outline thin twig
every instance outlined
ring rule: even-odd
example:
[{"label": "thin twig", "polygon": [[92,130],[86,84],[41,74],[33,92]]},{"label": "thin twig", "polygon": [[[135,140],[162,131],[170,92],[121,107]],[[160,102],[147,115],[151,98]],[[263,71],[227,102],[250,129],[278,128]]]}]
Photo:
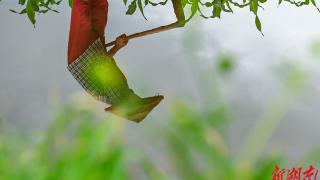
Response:
[{"label": "thin twig", "polygon": [[[162,26],[152,29],[136,33],[127,36],[128,40],[135,38],[142,37],[144,36],[162,32],[165,31],[180,27],[183,27],[185,24],[185,17],[182,5],[180,0],[172,0],[172,3],[177,20],[176,22],[168,25]],[[114,45],[115,45],[115,41],[113,41],[108,43],[107,42],[106,47],[108,47]]]},{"label": "thin twig", "polygon": [[[176,28],[177,28],[179,23],[177,22],[164,26],[160,26],[160,27],[149,30],[144,31],[132,34],[128,36],[127,35],[128,40],[136,38],[145,36],[154,34],[169,30]],[[106,44],[107,47],[111,46],[115,44],[115,41],[113,41]]]}]

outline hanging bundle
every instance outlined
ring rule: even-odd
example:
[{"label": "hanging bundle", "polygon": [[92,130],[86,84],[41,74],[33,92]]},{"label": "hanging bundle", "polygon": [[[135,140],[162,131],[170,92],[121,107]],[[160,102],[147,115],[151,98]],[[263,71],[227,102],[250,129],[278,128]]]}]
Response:
[{"label": "hanging bundle", "polygon": [[[145,98],[141,98],[132,91],[129,87],[126,78],[118,67],[113,57],[113,56],[120,48],[124,46],[123,42],[124,38],[126,40],[146,35],[151,34],[178,27],[178,23],[174,23],[167,26],[163,26],[150,30],[119,38],[117,40],[105,45],[104,31],[107,23],[108,13],[108,2],[105,0],[75,0],[73,5],[71,17],[71,23],[69,36],[68,53],[68,69],[81,86],[90,94],[97,99],[111,105],[111,106],[105,109],[105,110],[127,119],[137,122],[142,120],[151,112],[154,107],[158,105],[163,98],[163,96],[157,96]],[[106,50],[106,46],[111,46],[115,45],[109,52]],[[122,41],[122,45],[118,42]],[[176,1],[180,0],[172,0]]]}]

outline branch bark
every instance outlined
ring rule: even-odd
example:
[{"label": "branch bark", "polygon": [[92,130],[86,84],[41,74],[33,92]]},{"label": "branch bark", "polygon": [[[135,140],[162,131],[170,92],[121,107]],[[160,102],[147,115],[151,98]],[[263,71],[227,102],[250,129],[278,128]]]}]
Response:
[{"label": "branch bark", "polygon": [[[176,14],[177,21],[171,24],[165,25],[166,26],[161,26],[156,28],[144,31],[132,34],[127,36],[128,40],[136,38],[145,36],[162,32],[166,31],[180,27],[184,27],[185,23],[185,17],[183,9],[181,2],[181,0],[171,0],[174,10],[175,16]],[[113,41],[108,43],[107,42],[106,47],[108,47],[114,45],[115,45],[115,41]]]}]

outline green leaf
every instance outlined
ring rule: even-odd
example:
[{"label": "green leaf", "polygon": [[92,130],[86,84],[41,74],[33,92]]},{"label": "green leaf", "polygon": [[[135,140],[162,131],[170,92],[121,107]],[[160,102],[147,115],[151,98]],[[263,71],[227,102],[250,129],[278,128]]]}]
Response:
[{"label": "green leaf", "polygon": [[181,0],[181,3],[184,8],[187,4],[189,2],[187,1],[189,0]]},{"label": "green leaf", "polygon": [[278,5],[280,5],[281,4],[283,0],[279,0]]},{"label": "green leaf", "polygon": [[33,8],[33,5],[32,4],[36,1],[34,0],[28,0],[26,8],[26,12],[29,19],[33,25],[34,25],[36,21],[35,18],[35,12]]},{"label": "green leaf", "polygon": [[226,5],[228,9],[227,11],[224,7],[224,11],[226,12],[230,12],[233,13],[233,11],[231,7],[229,2],[227,1],[226,0]]},{"label": "green leaf", "polygon": [[26,13],[26,9],[21,10],[23,11],[18,12],[12,9],[10,9],[11,12],[19,14],[25,14]]},{"label": "green leaf", "polygon": [[127,5],[127,0],[123,0],[124,4]]},{"label": "green leaf", "polygon": [[137,7],[136,2],[136,0],[135,0],[133,1],[132,1],[128,8],[127,12],[126,13],[127,15],[131,15],[135,12]]},{"label": "green leaf", "polygon": [[210,7],[213,6],[213,3],[211,2],[207,2],[204,4],[206,7]]},{"label": "green leaf", "polygon": [[70,7],[72,8],[73,6],[73,0],[68,0],[69,6]]},{"label": "green leaf", "polygon": [[191,8],[191,13],[190,17],[186,20],[186,22],[190,21],[194,15],[195,15],[198,10],[199,4],[198,6],[199,0],[193,0]]},{"label": "green leaf", "polygon": [[250,2],[250,11],[251,11],[256,15],[257,15],[258,9],[258,1],[257,0],[253,0],[251,1]]},{"label": "green leaf", "polygon": [[162,2],[159,2],[160,5],[165,5],[166,4],[168,0],[166,0]]},{"label": "green leaf", "polygon": [[[39,11],[39,7],[38,2],[37,0],[32,0],[31,3],[31,5],[34,11]],[[28,2],[29,2],[29,1],[28,0]]]},{"label": "green leaf", "polygon": [[319,12],[320,12],[320,10],[316,4],[315,0],[311,0],[311,3],[314,4],[312,5],[316,7]]},{"label": "green leaf", "polygon": [[263,36],[262,29],[262,28],[260,20],[258,16],[256,16],[255,21],[256,27],[262,34]]},{"label": "green leaf", "polygon": [[221,7],[214,7],[213,10],[213,17],[217,17],[220,18],[221,16],[221,9],[222,11]]},{"label": "green leaf", "polygon": [[150,2],[148,3],[152,5],[153,6],[164,5],[169,1],[167,0],[157,3],[155,3],[150,0],[148,0]]},{"label": "green leaf", "polygon": [[144,14],[142,2],[142,0],[138,0],[138,6],[141,13],[145,19],[146,21],[147,19]]},{"label": "green leaf", "polygon": [[26,4],[25,3],[25,0],[19,0],[19,4],[22,5]]},{"label": "green leaf", "polygon": [[10,9],[8,10],[14,13],[18,13],[18,12],[12,9]]}]

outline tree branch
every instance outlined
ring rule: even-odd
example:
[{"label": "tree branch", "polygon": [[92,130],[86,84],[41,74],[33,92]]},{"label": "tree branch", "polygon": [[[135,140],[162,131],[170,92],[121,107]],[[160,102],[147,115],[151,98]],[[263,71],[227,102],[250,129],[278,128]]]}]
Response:
[{"label": "tree branch", "polygon": [[[136,38],[141,37],[148,35],[159,33],[165,31],[166,31],[180,27],[183,27],[185,24],[185,17],[183,9],[181,2],[181,0],[171,0],[177,20],[176,22],[168,25],[162,26],[152,29],[136,33],[132,34],[127,36],[128,40]],[[111,46],[115,44],[115,41],[113,41],[108,43],[107,42],[106,47],[107,47]]]}]

